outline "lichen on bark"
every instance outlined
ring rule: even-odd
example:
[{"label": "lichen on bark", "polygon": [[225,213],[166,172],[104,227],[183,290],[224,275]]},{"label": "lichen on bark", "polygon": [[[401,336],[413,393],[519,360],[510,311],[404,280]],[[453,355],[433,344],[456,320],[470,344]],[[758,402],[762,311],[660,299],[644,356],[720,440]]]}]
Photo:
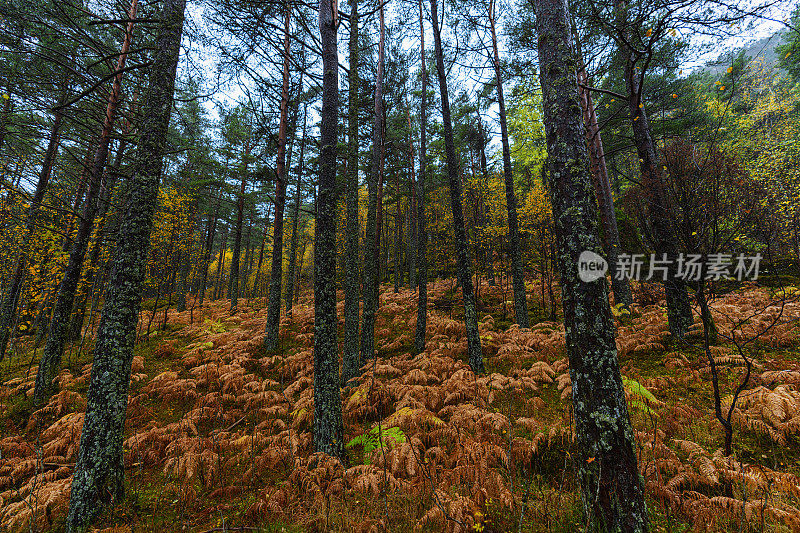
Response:
[{"label": "lichen on bark", "polygon": [[585,283],[578,278],[578,259],[582,251],[602,252],[597,231],[597,212],[588,165],[588,158],[577,88],[577,61],[572,45],[566,0],[539,0],[536,5],[539,59],[548,154],[546,165],[553,210],[561,283],[567,353],[569,358],[576,431],[575,461],[586,525],[589,531],[645,532],[649,529],[635,452],[635,446],[624,394],[614,336],[614,327],[605,278]]},{"label": "lichen on bark", "polygon": [[122,444],[136,329],[141,302],[141,287],[144,277],[154,212],[156,205],[174,89],[186,0],[164,0],[149,79],[148,95],[143,111],[143,118],[134,173],[130,185],[124,218],[120,226],[117,246],[97,337],[80,446],[76,463],[66,527],[67,532],[79,531],[88,525],[104,505],[118,501],[124,494]]},{"label": "lichen on bark", "polygon": [[343,454],[343,427],[339,380],[339,364],[337,338],[336,287],[336,219],[337,214],[336,167],[338,112],[338,67],[336,26],[334,18],[338,8],[338,1],[320,0],[319,9],[319,25],[322,48],[323,70],[323,86],[320,133],[320,166],[314,253],[314,296],[315,318],[314,356],[314,444],[316,451],[341,458]]}]

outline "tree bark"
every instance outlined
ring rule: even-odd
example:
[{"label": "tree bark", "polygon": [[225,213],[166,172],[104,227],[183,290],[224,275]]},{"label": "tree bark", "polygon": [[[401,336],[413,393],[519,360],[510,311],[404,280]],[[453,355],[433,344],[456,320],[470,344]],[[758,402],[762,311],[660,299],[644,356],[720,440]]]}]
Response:
[{"label": "tree bark", "polygon": [[378,287],[380,280],[379,276],[381,227],[380,228],[382,179],[383,139],[384,114],[383,109],[384,40],[385,36],[383,4],[381,3],[380,12],[380,29],[376,85],[374,99],[373,143],[372,152],[372,166],[368,183],[368,209],[365,236],[364,283],[360,356],[362,364],[375,355],[374,323],[379,301]]},{"label": "tree bark", "polygon": [[97,148],[92,144],[91,140],[87,140],[88,146],[77,184],[72,210],[67,215],[67,223],[65,228],[63,245],[62,250],[64,253],[69,252],[72,240],[72,233],[74,228],[75,216],[78,213],[83,201],[87,183],[87,175],[90,174],[94,157],[97,152]]},{"label": "tree bark", "polygon": [[[634,139],[641,162],[642,181],[647,197],[648,209],[653,226],[654,248],[660,259],[665,253],[670,260],[670,266],[667,279],[664,283],[668,315],[669,329],[673,336],[681,338],[685,335],[693,321],[691,306],[685,282],[677,277],[677,244],[664,193],[662,176],[659,168],[655,145],[651,136],[647,115],[638,95],[634,92],[629,99],[629,107],[633,124]],[[635,83],[636,74],[630,69],[626,69],[629,79]]]},{"label": "tree bark", "polygon": [[185,0],[164,0],[153,60],[150,70],[148,96],[144,107],[135,171],[131,181],[125,215],[120,227],[117,246],[97,337],[80,445],[74,472],[66,531],[70,533],[83,529],[98,514],[102,505],[121,500],[124,491],[122,443],[136,330],[141,303],[141,293],[157,197],[172,103],[184,16]]},{"label": "tree bark", "polygon": [[483,373],[484,369],[481,344],[478,333],[477,314],[470,261],[463,214],[463,197],[454,142],[445,68],[444,64],[438,16],[437,0],[430,0],[436,61],[442,107],[442,112],[448,180],[453,218],[453,226],[457,259],[457,272],[462,290],[464,309],[464,320],[467,336],[467,348],[469,364],[475,373]]},{"label": "tree bark", "polygon": [[[288,104],[291,109],[291,120],[288,128],[286,154],[285,177],[286,187],[288,188],[289,181],[292,170],[292,160],[294,152],[294,146],[297,135],[297,124],[299,111],[296,100]],[[292,275],[288,271],[283,274],[282,291],[284,286],[288,290],[291,283],[288,278]],[[297,94],[298,100],[303,91],[303,69],[299,74],[299,80]],[[290,317],[290,311],[291,307],[285,309],[286,315]],[[289,245],[291,249],[292,244],[291,240],[294,236],[294,233],[290,238]],[[284,293],[282,297],[285,303],[286,297]],[[288,193],[284,193],[287,197],[285,201],[288,201]],[[288,261],[291,262],[291,256]]]},{"label": "tree bark", "polygon": [[224,293],[223,278],[225,261],[230,228],[227,226],[223,229],[219,252],[219,257],[216,272],[216,276],[212,299],[214,301],[218,300]]},{"label": "tree bark", "polygon": [[244,243],[245,252],[239,277],[240,279],[238,293],[240,297],[246,297],[249,293],[248,289],[249,281],[249,275],[252,269],[253,259],[253,253],[254,249],[252,236],[253,232],[253,221],[255,218],[255,207],[253,204],[250,210],[247,231],[245,237],[245,245]]},{"label": "tree bark", "polygon": [[394,230],[395,236],[395,240],[393,250],[393,272],[394,292],[397,293],[402,282],[400,278],[401,274],[400,264],[402,255],[403,225],[401,204],[400,179],[400,173],[395,171],[395,199],[396,203],[395,226]]},{"label": "tree bark", "polygon": [[267,313],[267,320],[264,343],[267,350],[274,350],[278,347],[281,298],[283,251],[284,215],[286,191],[286,154],[289,89],[290,39],[290,24],[291,10],[290,5],[287,1],[285,5],[286,10],[284,24],[284,51],[283,80],[281,96],[278,144],[276,168],[275,211],[275,216],[273,228],[273,245],[269,297]]},{"label": "tree bark", "polygon": [[414,150],[411,117],[411,107],[409,102],[407,102],[407,115],[409,159],[410,179],[408,183],[408,192],[409,202],[408,207],[407,240],[406,263],[407,266],[409,287],[412,291],[417,289],[416,268],[416,254],[418,246],[418,238],[416,218],[416,181],[414,159]]},{"label": "tree bark", "polygon": [[494,12],[495,2],[490,0],[489,16],[492,39],[494,65],[497,91],[502,143],[503,165],[509,234],[509,244],[511,259],[514,300],[516,323],[524,329],[530,326],[526,297],[525,280],[521,252],[517,206],[510,152],[502,76],[496,33]]},{"label": "tree bark", "polygon": [[301,287],[302,278],[306,247],[309,239],[305,236],[303,236],[301,245],[300,247],[298,268],[297,269],[295,283],[296,289],[294,293],[294,303],[297,303],[299,299],[299,294]]},{"label": "tree bark", "polygon": [[[484,186],[488,186],[489,180],[488,168],[486,154],[486,150],[487,140],[481,117],[478,114],[478,125],[480,132],[481,139],[480,144],[480,165]],[[495,284],[493,262],[490,246],[484,249],[483,257],[484,265],[487,271],[487,276],[489,279],[489,285],[494,286]],[[480,225],[485,228],[486,222],[486,210],[484,205],[476,206],[478,209],[478,216],[480,220]],[[485,203],[481,198],[481,204]]]},{"label": "tree bark", "polygon": [[[376,279],[378,280],[375,286],[375,291],[376,313],[379,306],[379,287],[381,283],[388,280],[388,252],[389,254],[388,224],[384,224],[383,210],[385,166],[385,130],[386,118],[384,113],[384,118],[382,122],[383,127],[383,131],[381,135],[380,154],[380,160],[377,190],[376,231],[376,248],[378,251],[378,259],[376,269]],[[384,243],[382,247],[380,243]]]},{"label": "tree bark", "polygon": [[190,209],[188,228],[184,228],[184,234],[183,251],[180,263],[178,279],[176,310],[178,312],[182,312],[186,310],[187,296],[190,287],[188,281],[192,263],[192,250],[194,246],[194,230],[196,225],[197,209],[196,199],[192,201]]},{"label": "tree bark", "polygon": [[358,120],[359,102],[359,76],[358,72],[359,58],[358,0],[350,0],[351,6],[350,18],[348,92],[348,128],[349,158],[346,188],[346,210],[347,214],[345,251],[344,309],[343,370],[342,381],[345,383],[358,376],[361,363],[359,356],[359,303],[360,299],[359,242],[358,188],[359,156]]},{"label": "tree bark", "polygon": [[427,307],[427,272],[428,268],[427,259],[427,231],[425,215],[425,194],[426,162],[427,96],[427,82],[426,59],[424,40],[424,17],[422,0],[419,1],[421,69],[422,85],[420,108],[420,138],[419,171],[418,179],[415,185],[417,201],[417,230],[418,234],[417,269],[418,298],[417,319],[415,331],[415,353],[419,354],[425,351],[426,337]]},{"label": "tree bark", "polygon": [[323,65],[323,88],[320,133],[320,171],[316,215],[314,257],[314,296],[315,318],[314,355],[314,450],[339,458],[343,457],[343,426],[340,390],[337,332],[338,320],[336,310],[336,228],[337,206],[336,183],[337,127],[339,102],[337,42],[338,3],[330,0],[319,0],[319,20]]},{"label": "tree bark", "polygon": [[299,225],[300,206],[302,195],[302,182],[304,170],[304,154],[306,138],[307,116],[307,105],[304,103],[304,115],[303,132],[301,140],[299,159],[300,159],[299,166],[297,173],[297,179],[294,202],[292,210],[292,231],[289,262],[287,277],[287,285],[285,297],[285,308],[287,315],[291,314],[292,305],[294,292],[296,287],[295,282],[295,276],[297,261],[297,245]]},{"label": "tree bark", "polygon": [[240,263],[241,247],[244,218],[244,208],[247,178],[249,157],[251,145],[250,140],[246,140],[245,147],[244,160],[241,166],[240,187],[237,200],[236,222],[230,272],[229,289],[229,297],[231,301],[230,308],[232,313],[238,305],[238,300],[240,289]]},{"label": "tree bark", "polygon": [[597,253],[602,250],[597,236],[596,209],[591,182],[576,79],[577,61],[572,46],[567,4],[565,0],[540,0],[536,5],[539,60],[548,155],[547,170],[558,250],[567,348],[572,386],[572,402],[576,426],[575,460],[587,531],[645,532],[649,529],[639,474],[633,433],[630,423],[616,350],[613,319],[609,305],[605,277],[586,283],[578,278],[578,258],[585,249]]},{"label": "tree bark", "polygon": [[198,289],[198,304],[202,307],[204,301],[208,278],[208,271],[210,266],[214,243],[221,199],[221,191],[216,199],[213,215],[209,217],[206,239],[201,266],[201,273]]},{"label": "tree bark", "polygon": [[263,262],[264,249],[269,232],[269,219],[272,213],[272,205],[268,204],[265,220],[265,225],[260,247],[255,276],[253,292],[260,297],[263,291],[261,290],[262,284],[261,279],[261,269]]}]

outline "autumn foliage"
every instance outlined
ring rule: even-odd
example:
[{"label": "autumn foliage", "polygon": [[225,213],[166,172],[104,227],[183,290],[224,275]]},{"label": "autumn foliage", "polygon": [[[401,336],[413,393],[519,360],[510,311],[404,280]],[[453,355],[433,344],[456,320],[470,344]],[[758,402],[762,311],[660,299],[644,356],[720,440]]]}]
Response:
[{"label": "autumn foliage", "polygon": [[[479,321],[488,373],[476,377],[465,361],[466,341],[463,323],[433,309],[429,315],[427,352],[413,358],[409,353],[416,314],[414,293],[383,291],[375,331],[380,356],[364,365],[358,385],[342,389],[347,462],[313,453],[311,427],[313,409],[312,360],[313,307],[304,298],[282,322],[281,351],[264,354],[261,345],[265,314],[255,307],[242,307],[232,316],[225,300],[205,305],[200,313],[168,311],[168,331],[143,344],[134,362],[124,452],[129,485],[126,500],[104,515],[97,525],[129,522],[144,530],[183,525],[199,532],[225,518],[227,524],[298,524],[305,530],[365,531],[400,530],[504,531],[521,521],[531,532],[574,523],[574,479],[569,473],[573,430],[570,413],[570,384],[561,323],[541,322],[529,330],[499,327],[490,313]],[[634,306],[634,318],[621,317],[617,340],[649,502],[667,523],[683,523],[698,531],[725,530],[737,524],[768,524],[800,532],[800,482],[792,465],[800,422],[800,367],[795,355],[800,339],[800,303],[776,300],[764,289],[747,287],[721,297],[713,306],[718,327],[724,335],[743,317],[753,317],[737,331],[742,335],[762,334],[752,352],[756,374],[734,409],[734,422],[742,443],[733,457],[724,457],[708,401],[708,363],[699,351],[675,350],[665,343],[668,325],[659,305]],[[60,392],[27,419],[14,415],[32,392],[35,368],[21,368],[0,389],[4,423],[0,472],[0,527],[9,531],[57,529],[66,511],[90,365],[65,368],[58,376]],[[744,364],[740,356],[728,345],[713,346],[715,362],[725,370],[725,383],[736,383]],[[432,284],[432,300],[444,298],[452,284],[445,279]],[[498,288],[487,288],[485,298],[499,297]],[[758,453],[771,448],[771,457]]]}]

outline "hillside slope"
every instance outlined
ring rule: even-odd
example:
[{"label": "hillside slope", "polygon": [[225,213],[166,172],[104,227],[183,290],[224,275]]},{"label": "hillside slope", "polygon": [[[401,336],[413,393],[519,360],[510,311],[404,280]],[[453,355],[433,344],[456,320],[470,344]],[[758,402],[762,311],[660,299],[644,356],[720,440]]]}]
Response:
[{"label": "hillside slope", "polygon": [[[561,323],[541,321],[528,331],[504,325],[504,296],[498,287],[483,289],[484,318],[479,322],[488,374],[476,377],[465,362],[466,336],[452,303],[452,279],[432,283],[427,352],[416,357],[410,355],[416,311],[416,295],[383,289],[376,329],[380,356],[366,365],[357,387],[342,389],[348,456],[348,465],[311,452],[313,308],[305,298],[281,324],[281,348],[273,354],[261,351],[265,321],[263,302],[254,300],[231,316],[228,301],[217,301],[185,313],[167,312],[167,328],[140,342],[132,376],[125,446],[127,495],[97,522],[109,531],[576,531],[581,523],[571,464],[570,384]],[[733,322],[747,321],[737,335],[761,336],[744,349],[753,366],[748,384],[734,411],[734,457],[721,456],[722,429],[714,418],[709,363],[694,334],[686,346],[667,345],[667,323],[659,305],[636,306],[633,318],[621,316],[618,341],[654,531],[731,531],[742,521],[780,531],[800,531],[800,336],[800,304],[749,285],[714,302],[714,313],[720,333],[730,335]],[[43,410],[28,413],[36,367],[29,368],[30,353],[3,365],[4,380],[0,388],[0,530],[14,531],[57,531],[62,528],[81,426],[90,366],[87,356],[76,358],[59,375],[60,391]],[[743,376],[746,362],[732,344],[711,347],[723,388],[723,410],[732,400],[728,395]],[[541,290],[533,283],[529,288],[531,301]],[[647,286],[639,291],[640,301],[649,294]]]}]

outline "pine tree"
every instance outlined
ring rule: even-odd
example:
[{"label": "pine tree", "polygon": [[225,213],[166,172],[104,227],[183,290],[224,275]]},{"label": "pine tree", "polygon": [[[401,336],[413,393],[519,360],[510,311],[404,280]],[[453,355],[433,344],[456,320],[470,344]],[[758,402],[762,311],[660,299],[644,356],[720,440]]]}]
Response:
[{"label": "pine tree", "polygon": [[117,246],[97,337],[80,446],[74,472],[66,530],[71,533],[86,527],[100,510],[101,506],[120,499],[124,493],[122,444],[134,345],[142,295],[141,290],[163,163],[162,159],[173,101],[175,78],[184,18],[185,0],[164,0],[149,79],[148,95],[144,107],[135,171],[129,188],[125,214],[119,230]]},{"label": "pine tree", "polygon": [[[105,168],[108,157],[110,141],[121,96],[123,72],[130,47],[134,23],[128,22],[117,64],[116,74],[108,101],[100,135],[89,177],[89,187],[77,234],[70,249],[69,261],[61,282],[51,321],[47,340],[37,372],[34,400],[35,405],[42,405],[49,399],[52,388],[52,382],[59,370],[68,333],[69,322],[82,270],[83,264],[97,213],[99,209],[100,191],[104,188]],[[136,19],[137,0],[133,0],[130,7],[129,18]]]},{"label": "pine tree", "polygon": [[323,86],[320,134],[320,164],[319,189],[317,194],[314,257],[315,332],[314,339],[314,445],[317,452],[323,452],[341,458],[343,454],[343,424],[340,394],[339,365],[337,338],[338,320],[336,310],[336,219],[337,215],[336,166],[339,97],[338,76],[337,35],[338,2],[334,0],[319,0],[319,23],[323,65]]},{"label": "pine tree", "polygon": [[284,31],[283,71],[281,95],[277,156],[276,166],[275,211],[273,230],[273,247],[269,296],[265,337],[265,349],[274,350],[278,345],[281,299],[283,253],[284,214],[286,194],[286,153],[289,95],[290,35],[291,5],[286,1],[285,6]]},{"label": "pine tree", "polygon": [[350,0],[351,4],[350,18],[348,90],[348,158],[346,185],[346,238],[344,294],[345,301],[344,306],[343,372],[342,379],[345,383],[357,376],[361,365],[359,353],[359,302],[360,298],[359,251],[358,188],[359,160],[359,133],[358,122],[359,100],[359,44],[358,39],[359,33],[358,0]]},{"label": "pine tree", "polygon": [[509,245],[511,256],[515,314],[517,324],[521,327],[526,328],[530,326],[526,297],[526,292],[519,231],[519,224],[517,210],[517,201],[514,182],[510,151],[502,73],[498,48],[495,15],[495,1],[491,0],[489,7],[489,17],[492,41],[493,62],[500,120],[504,179],[509,232]]},{"label": "pine tree", "polygon": [[601,249],[597,233],[596,211],[577,87],[577,59],[573,50],[566,0],[540,0],[536,5],[539,60],[548,155],[546,170],[550,190],[559,261],[567,350],[572,387],[576,440],[575,462],[586,524],[591,532],[618,531],[628,533],[648,531],[648,525],[642,485],[638,472],[634,437],[628,414],[615,343],[615,330],[604,277],[588,283],[578,278],[578,260],[583,250],[599,253]]},{"label": "pine tree", "polygon": [[435,50],[435,55],[441,100],[448,182],[453,218],[453,226],[457,258],[457,272],[462,291],[464,306],[464,319],[467,335],[467,347],[469,364],[475,373],[482,373],[484,369],[481,344],[478,332],[476,303],[472,279],[472,272],[468,250],[463,211],[463,196],[455,148],[448,92],[439,24],[437,0],[430,0]]},{"label": "pine tree", "polygon": [[427,83],[426,60],[424,41],[424,21],[422,0],[419,0],[420,42],[420,72],[421,79],[420,116],[420,138],[419,173],[416,185],[418,238],[419,248],[416,255],[417,259],[418,307],[415,335],[415,351],[418,355],[425,350],[427,317],[427,291],[428,275],[427,252],[427,226],[425,216],[425,196],[427,157],[426,135],[427,125]]},{"label": "pine tree", "polygon": [[360,355],[362,363],[375,355],[375,336],[374,331],[375,317],[379,303],[379,285],[382,202],[381,201],[384,154],[384,118],[383,95],[384,57],[384,43],[385,35],[383,7],[381,2],[379,13],[380,23],[377,70],[374,100],[372,162],[368,186],[368,206],[365,236],[363,303]]}]

